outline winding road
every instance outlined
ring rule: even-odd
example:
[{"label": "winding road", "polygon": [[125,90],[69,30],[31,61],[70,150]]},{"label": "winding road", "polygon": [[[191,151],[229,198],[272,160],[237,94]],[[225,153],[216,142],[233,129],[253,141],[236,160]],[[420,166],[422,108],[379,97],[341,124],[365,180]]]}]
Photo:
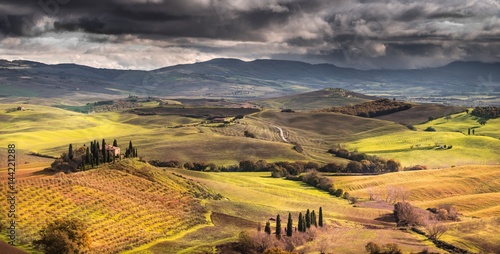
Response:
[{"label": "winding road", "polygon": [[283,128],[281,128],[277,126],[271,126],[276,128],[279,129],[280,135],[283,141],[288,143],[288,140],[284,137],[284,133],[282,129]]}]

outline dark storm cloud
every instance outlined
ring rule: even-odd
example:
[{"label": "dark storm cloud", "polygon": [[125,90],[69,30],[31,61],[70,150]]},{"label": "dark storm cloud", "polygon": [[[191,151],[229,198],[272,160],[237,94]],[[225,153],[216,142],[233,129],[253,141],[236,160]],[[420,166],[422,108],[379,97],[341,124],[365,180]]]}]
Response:
[{"label": "dark storm cloud", "polygon": [[[0,49],[25,43],[39,43],[42,38],[56,38],[63,42],[53,46],[55,51],[73,39],[77,39],[84,54],[115,54],[122,45],[138,45],[138,51],[149,45],[161,49],[189,49],[190,54],[183,53],[187,59],[203,59],[213,56],[247,58],[271,57],[318,62],[327,62],[345,66],[368,68],[424,67],[459,60],[498,61],[498,53],[490,53],[500,51],[500,3],[495,0],[444,0],[440,1],[386,0],[375,1],[321,0],[190,0],[46,0],[22,2],[17,0],[4,0],[0,5],[0,36],[9,43],[0,44]],[[23,37],[28,39],[20,41],[7,40],[16,37]],[[174,61],[158,60],[160,65]],[[120,58],[120,63],[126,62],[126,58]],[[190,58],[194,55],[206,57]]]}]

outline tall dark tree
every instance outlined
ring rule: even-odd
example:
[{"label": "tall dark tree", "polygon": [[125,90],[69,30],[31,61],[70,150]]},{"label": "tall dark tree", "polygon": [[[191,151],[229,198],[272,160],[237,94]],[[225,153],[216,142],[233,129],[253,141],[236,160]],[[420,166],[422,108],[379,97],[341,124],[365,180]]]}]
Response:
[{"label": "tall dark tree", "polygon": [[267,220],[266,225],[264,230],[269,236],[271,233],[270,222],[268,221]]},{"label": "tall dark tree", "polygon": [[306,224],[305,218],[303,214],[302,217],[302,232],[306,232],[307,229]]},{"label": "tall dark tree", "polygon": [[102,159],[103,163],[106,163],[107,161],[107,155],[106,146],[105,139],[102,139],[102,148],[101,146],[102,152]]},{"label": "tall dark tree", "polygon": [[322,207],[320,207],[319,210],[318,221],[318,225],[321,227],[323,227],[323,220]]},{"label": "tall dark tree", "polygon": [[300,232],[304,232],[303,225],[303,216],[301,212],[299,213],[298,222],[298,231]]},{"label": "tall dark tree", "polygon": [[468,135],[472,134],[471,133],[471,129],[469,127],[468,129]]},{"label": "tall dark tree", "polygon": [[275,233],[277,238],[280,239],[281,237],[281,221],[280,216],[278,213],[276,220],[276,231]]},{"label": "tall dark tree", "polygon": [[316,227],[318,226],[317,223],[316,215],[314,209],[311,214],[311,225],[314,225]]},{"label": "tall dark tree", "polygon": [[305,217],[306,228],[310,228],[311,224],[311,216],[310,211],[311,210],[307,209]]},{"label": "tall dark tree", "polygon": [[97,163],[95,163],[98,168],[99,165],[99,158],[100,160],[99,156],[100,158],[99,153],[99,148],[100,150],[99,142],[96,141],[95,144],[95,152],[96,150],[95,157],[95,162]]},{"label": "tall dark tree", "polygon": [[73,151],[72,144],[69,144],[68,153],[68,158],[69,160],[73,160],[74,154],[73,156]]},{"label": "tall dark tree", "polygon": [[86,164],[90,164],[90,148],[88,147],[86,147],[85,158],[85,162]]},{"label": "tall dark tree", "polygon": [[117,141],[118,140],[114,139],[113,144],[114,147],[118,147]]},{"label": "tall dark tree", "polygon": [[290,214],[289,212],[287,225],[286,232],[287,236],[290,237],[292,236],[293,232],[293,221],[291,216],[291,212]]}]

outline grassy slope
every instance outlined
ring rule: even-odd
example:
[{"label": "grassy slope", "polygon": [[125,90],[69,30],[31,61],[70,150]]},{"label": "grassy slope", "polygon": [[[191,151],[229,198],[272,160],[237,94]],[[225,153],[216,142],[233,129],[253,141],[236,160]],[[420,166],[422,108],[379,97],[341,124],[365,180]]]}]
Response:
[{"label": "grassy slope", "polygon": [[498,226],[500,222],[500,205],[498,201],[500,197],[500,166],[464,166],[445,169],[394,173],[375,176],[353,176],[333,177],[336,181],[336,186],[348,191],[355,196],[368,198],[370,189],[381,197],[385,199],[388,187],[401,187],[410,192],[409,202],[422,208],[435,207],[439,205],[450,204],[456,207],[460,213],[466,216],[461,222],[453,224],[443,239],[463,248],[471,249],[476,252],[480,250],[487,250],[489,245],[493,245],[500,242],[500,231]]},{"label": "grassy slope", "polygon": [[333,113],[284,113],[269,110],[246,116],[246,118],[241,120],[242,124],[230,126],[230,127],[213,129],[213,131],[227,136],[242,136],[244,131],[248,130],[257,136],[257,138],[278,142],[282,142],[277,126],[282,128],[288,141],[301,144],[304,149],[304,154],[311,159],[325,163],[337,160],[342,161],[326,153],[329,148],[357,139],[386,134],[393,132],[399,132],[407,129],[401,125],[381,120],[363,118]]},{"label": "grassy slope", "polygon": [[[172,116],[139,116],[134,114],[114,112],[87,115],[50,107],[34,105],[28,106],[26,111],[17,111],[10,113],[5,113],[5,109],[15,107],[15,104],[8,105],[4,104],[0,106],[1,130],[0,142],[6,144],[12,142],[16,144],[18,150],[32,151],[57,156],[66,150],[69,143],[78,146],[95,139],[99,141],[105,137],[109,143],[111,139],[117,139],[119,145],[128,144],[128,140],[133,140],[141,155],[148,159],[213,162],[219,164],[235,164],[243,159],[292,160],[304,160],[305,156],[292,150],[292,145],[240,137],[227,137],[218,135],[212,132],[212,128],[191,126],[200,123],[200,119]],[[186,126],[181,128],[171,128],[176,126]]]},{"label": "grassy slope", "polygon": [[[196,225],[206,223],[204,211],[200,203],[191,193],[196,190],[193,183],[138,162],[127,160],[111,166],[106,166],[99,169],[67,175],[61,174],[24,178],[18,178],[17,185],[17,211],[18,237],[22,243],[27,243],[38,237],[37,232],[49,222],[58,218],[67,218],[74,217],[82,219],[90,225],[89,230],[93,242],[91,248],[92,253],[115,253],[120,250],[128,249],[148,242],[157,238],[173,235]],[[2,199],[0,221],[5,222],[6,210],[6,200]],[[7,192],[6,179],[0,178],[2,194]],[[143,176],[138,177],[136,173]]]},{"label": "grassy slope", "polygon": [[[500,148],[500,119],[489,120],[485,126],[480,126],[477,122],[477,118],[463,113],[453,114],[449,120],[442,118],[437,119],[421,125],[416,125],[417,131],[412,131],[408,130],[377,136],[361,139],[350,144],[349,148],[354,149],[387,158],[395,158],[401,161],[406,166],[417,164],[422,164],[432,167],[442,168],[454,165],[479,164],[500,164],[500,158],[497,152]],[[452,149],[446,150],[434,148],[437,145],[453,145]],[[477,135],[471,136],[467,135],[467,128],[474,128]],[[422,131],[431,125],[437,132],[428,132]],[[416,149],[418,145],[420,148]]]},{"label": "grassy slope", "polygon": [[[307,209],[316,210],[322,205],[326,224],[335,227],[330,235],[336,239],[345,241],[341,244],[334,244],[333,252],[344,253],[359,253],[364,252],[364,245],[370,241],[376,241],[380,243],[396,242],[407,252],[416,252],[425,248],[436,250],[430,242],[415,234],[411,234],[396,230],[394,224],[374,220],[381,215],[391,211],[383,209],[368,208],[362,209],[353,207],[344,200],[332,197],[326,193],[298,182],[271,178],[267,172],[259,173],[209,173],[180,170],[175,171],[203,184],[222,194],[228,200],[214,201],[209,201],[206,206],[217,216],[212,216],[214,225],[190,233],[179,239],[165,241],[133,253],[172,253],[178,251],[182,253],[201,253],[212,250],[214,245],[234,241],[242,230],[255,230],[258,223],[264,224],[270,217],[275,217],[278,213],[285,218],[290,211],[296,224],[299,212],[303,212]],[[361,225],[365,224],[387,229],[368,230]]]}]

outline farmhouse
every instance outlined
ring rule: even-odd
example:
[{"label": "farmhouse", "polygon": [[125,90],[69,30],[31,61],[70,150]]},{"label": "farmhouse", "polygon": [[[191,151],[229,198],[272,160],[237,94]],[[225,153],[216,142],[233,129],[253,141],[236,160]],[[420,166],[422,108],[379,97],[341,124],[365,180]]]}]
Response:
[{"label": "farmhouse", "polygon": [[110,151],[113,156],[118,157],[116,156],[120,156],[120,149],[121,148],[110,145],[106,144],[105,147],[106,151]]}]

